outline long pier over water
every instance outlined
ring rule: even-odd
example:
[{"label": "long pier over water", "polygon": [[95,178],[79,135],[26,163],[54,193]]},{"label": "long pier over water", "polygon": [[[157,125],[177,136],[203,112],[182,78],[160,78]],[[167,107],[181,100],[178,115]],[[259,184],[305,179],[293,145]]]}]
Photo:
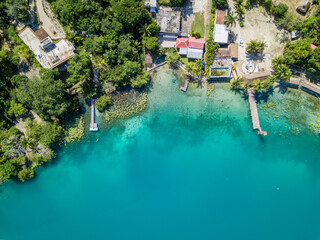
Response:
[{"label": "long pier over water", "polygon": [[250,89],[247,90],[248,94],[248,98],[250,107],[252,122],[253,128],[254,130],[258,130],[258,134],[261,135],[267,135],[267,132],[263,131],[262,130],[260,124],[258,112],[257,107],[254,90],[250,88]]}]

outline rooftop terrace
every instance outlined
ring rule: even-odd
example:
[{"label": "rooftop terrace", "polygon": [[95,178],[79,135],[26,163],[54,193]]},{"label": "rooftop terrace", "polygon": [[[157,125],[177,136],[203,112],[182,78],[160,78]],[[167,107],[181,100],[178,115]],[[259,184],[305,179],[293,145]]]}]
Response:
[{"label": "rooftop terrace", "polygon": [[160,27],[160,32],[166,33],[170,33],[179,34],[180,32],[181,11],[169,11],[159,10],[159,11],[156,16],[156,20],[158,24]]},{"label": "rooftop terrace", "polygon": [[69,59],[74,56],[74,48],[72,44],[65,39],[61,39],[56,42],[53,42],[46,32],[41,27],[38,31],[34,32],[30,27],[25,27],[18,35],[23,41],[35,55],[36,58],[42,67],[52,69],[57,67],[65,63]]}]

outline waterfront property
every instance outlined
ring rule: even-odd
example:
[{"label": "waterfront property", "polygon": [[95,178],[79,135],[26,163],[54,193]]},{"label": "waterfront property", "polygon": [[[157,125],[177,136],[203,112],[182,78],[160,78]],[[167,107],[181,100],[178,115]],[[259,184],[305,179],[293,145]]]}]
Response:
[{"label": "waterfront property", "polygon": [[176,40],[181,33],[180,29],[181,21],[181,13],[182,12],[178,11],[159,10],[159,11],[156,15],[156,20],[159,26],[160,26],[160,30],[159,35],[160,45],[165,48],[174,48],[176,43]]},{"label": "waterfront property", "polygon": [[28,26],[22,30],[18,35],[22,40],[29,48],[35,55],[36,58],[43,68],[52,69],[59,67],[63,67],[69,59],[73,57],[75,49],[71,42],[63,38],[59,39],[58,41],[54,42],[45,30],[41,28],[35,32]]},{"label": "waterfront property", "polygon": [[177,38],[176,41],[176,46],[175,46],[178,50],[180,55],[185,55],[188,57],[186,58],[198,59],[202,59],[204,51],[205,40],[202,38],[197,39],[193,37],[189,37],[191,38]]},{"label": "waterfront property", "polygon": [[214,33],[213,31],[214,42],[221,44],[219,45],[224,45],[228,44],[229,40],[229,29],[227,25],[225,23],[225,18],[227,15],[227,10],[221,10],[217,9],[216,12],[215,18]]}]

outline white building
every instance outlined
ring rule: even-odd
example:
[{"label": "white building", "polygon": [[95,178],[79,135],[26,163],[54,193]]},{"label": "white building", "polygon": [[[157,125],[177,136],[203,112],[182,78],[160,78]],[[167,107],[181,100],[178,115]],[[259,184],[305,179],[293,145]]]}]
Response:
[{"label": "white building", "polygon": [[29,48],[35,55],[36,58],[43,68],[53,69],[57,67],[62,67],[68,60],[74,56],[74,47],[71,42],[63,38],[59,39],[57,42],[53,42],[52,40],[45,30],[41,28],[35,32],[28,26],[22,30],[18,35],[22,40]]},{"label": "white building", "polygon": [[228,27],[225,23],[225,18],[227,15],[227,10],[217,10],[216,13],[214,30],[213,35],[215,43],[216,42],[220,44],[220,45],[224,45],[228,44],[229,36],[229,31]]}]

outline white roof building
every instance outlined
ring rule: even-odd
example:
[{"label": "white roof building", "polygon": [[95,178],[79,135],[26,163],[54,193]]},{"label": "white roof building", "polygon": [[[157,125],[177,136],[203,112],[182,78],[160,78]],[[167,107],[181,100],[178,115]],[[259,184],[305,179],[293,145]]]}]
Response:
[{"label": "white roof building", "polygon": [[25,27],[18,35],[22,40],[29,48],[35,55],[36,58],[43,68],[52,69],[59,67],[66,63],[68,60],[74,56],[74,47],[71,42],[63,38],[58,40],[57,42],[53,42],[49,35],[42,29],[37,30],[39,31],[34,32],[30,27]]},{"label": "white roof building", "polygon": [[202,59],[203,55],[203,49],[188,48],[187,58],[200,59]]},{"label": "white roof building", "polygon": [[228,44],[229,34],[229,30],[227,25],[220,24],[216,24],[214,28],[214,40],[215,42],[223,45],[224,44]]}]

